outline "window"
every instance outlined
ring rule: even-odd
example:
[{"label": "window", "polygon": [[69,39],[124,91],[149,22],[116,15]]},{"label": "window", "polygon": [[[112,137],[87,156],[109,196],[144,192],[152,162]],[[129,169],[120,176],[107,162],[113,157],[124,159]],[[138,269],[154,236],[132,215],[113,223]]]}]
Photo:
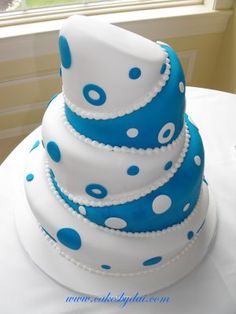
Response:
[{"label": "window", "polygon": [[92,15],[121,12],[151,9],[177,7],[190,5],[203,4],[204,0],[0,0],[0,24],[5,26],[10,25],[20,24],[20,23],[41,21],[64,18],[75,13],[79,14]]},{"label": "window", "polygon": [[198,1],[181,0],[177,1],[171,0],[158,0],[154,1],[146,0],[138,0],[140,1],[134,0],[125,1],[115,0],[106,0],[108,1],[100,0],[1,0],[0,5],[0,9],[2,12],[5,11],[21,10],[22,11],[39,8],[52,7],[74,5],[86,6],[89,4],[94,4],[111,5],[111,4],[127,5],[128,3],[145,4],[151,4],[153,5],[158,4],[163,6],[186,4],[186,2],[193,2],[195,3],[204,2],[200,0]]}]

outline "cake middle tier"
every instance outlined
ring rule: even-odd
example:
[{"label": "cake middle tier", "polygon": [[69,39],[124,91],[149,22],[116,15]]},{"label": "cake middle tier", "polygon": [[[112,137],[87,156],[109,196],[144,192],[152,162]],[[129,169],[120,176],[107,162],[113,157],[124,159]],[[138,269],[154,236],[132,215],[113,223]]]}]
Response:
[{"label": "cake middle tier", "polygon": [[186,154],[189,144],[189,135],[185,125],[176,140],[170,144],[161,148],[149,149],[138,149],[123,147],[114,147],[95,142],[88,138],[86,138],[74,130],[66,120],[64,108],[64,102],[62,94],[53,99],[44,116],[42,130],[44,144],[48,154],[48,158],[49,166],[52,170],[61,189],[70,199],[81,204],[95,206],[102,206],[118,204],[122,204],[142,197],[166,183],[176,172],[181,165]]}]

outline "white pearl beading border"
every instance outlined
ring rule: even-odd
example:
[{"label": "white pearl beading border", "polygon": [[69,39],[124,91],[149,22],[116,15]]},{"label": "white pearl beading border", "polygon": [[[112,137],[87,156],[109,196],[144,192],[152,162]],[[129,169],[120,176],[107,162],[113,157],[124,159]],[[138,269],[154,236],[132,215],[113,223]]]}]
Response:
[{"label": "white pearl beading border", "polygon": [[186,254],[196,241],[198,238],[198,234],[195,234],[194,238],[187,243],[185,247],[176,255],[172,258],[168,260],[164,263],[150,269],[145,270],[136,272],[130,273],[108,272],[96,269],[94,269],[76,260],[63,251],[59,245],[47,235],[40,225],[39,226],[46,239],[49,243],[62,257],[66,258],[69,262],[73,263],[76,267],[82,268],[83,270],[105,276],[120,277],[125,277],[129,276],[130,277],[144,275],[148,273],[151,273],[162,269],[173,263],[183,256],[185,254]]},{"label": "white pearl beading border", "polygon": [[62,122],[64,125],[69,131],[76,139],[94,147],[97,149],[101,149],[105,151],[123,152],[126,153],[145,155],[152,155],[157,154],[164,153],[169,150],[171,150],[179,144],[184,136],[185,136],[185,125],[183,125],[183,127],[180,133],[176,139],[171,143],[170,143],[165,146],[158,147],[154,148],[145,148],[147,149],[123,146],[119,147],[120,146],[112,146],[108,144],[101,143],[95,140],[93,140],[83,135],[82,135],[72,127],[72,126],[68,121],[65,115],[64,106],[64,105],[60,108],[61,112],[61,116]]},{"label": "white pearl beading border", "polygon": [[[155,190],[162,186],[170,180],[174,175],[180,167],[185,157],[188,150],[190,139],[190,134],[187,125],[185,125],[182,130],[185,135],[185,142],[182,150],[178,159],[172,167],[166,174],[166,175],[156,180],[155,182],[136,191],[129,192],[122,196],[122,199],[115,199],[111,198],[111,196],[109,200],[90,200],[84,197],[80,196],[75,196],[68,191],[58,182],[57,183],[60,189],[69,199],[75,203],[80,203],[80,205],[83,205],[95,207],[100,207],[114,205],[122,204],[133,201],[145,196]],[[168,149],[172,148],[170,145]]]},{"label": "white pearl beading border", "polygon": [[69,100],[64,91],[64,89],[62,86],[62,92],[64,99],[66,103],[72,111],[79,115],[83,118],[93,119],[97,120],[101,119],[103,120],[112,119],[123,116],[127,114],[129,114],[149,104],[154,97],[159,93],[166,84],[167,80],[169,79],[171,67],[170,62],[170,58],[169,60],[168,54],[165,49],[161,47],[163,51],[166,58],[166,69],[157,84],[144,98],[133,104],[129,106],[129,108],[112,113],[95,112],[86,110],[81,108],[80,108]]},{"label": "white pearl beading border", "polygon": [[187,224],[191,223],[191,220],[199,213],[201,200],[203,196],[203,188],[201,188],[200,194],[196,205],[194,209],[188,217],[183,221],[179,224],[174,225],[165,229],[157,231],[137,232],[130,232],[112,229],[102,226],[96,224],[77,212],[64,201],[59,194],[55,188],[51,178],[50,173],[49,174],[50,169],[46,163],[45,169],[47,180],[50,190],[62,207],[64,207],[67,212],[84,223],[88,224],[91,227],[110,234],[120,237],[120,236],[124,237],[135,238],[156,238],[164,235],[168,233],[178,231],[184,228]]}]

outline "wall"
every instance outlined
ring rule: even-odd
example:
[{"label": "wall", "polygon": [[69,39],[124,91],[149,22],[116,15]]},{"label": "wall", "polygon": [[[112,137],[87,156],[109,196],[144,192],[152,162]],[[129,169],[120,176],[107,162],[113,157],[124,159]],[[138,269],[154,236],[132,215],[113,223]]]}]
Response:
[{"label": "wall", "polygon": [[230,18],[228,25],[223,38],[218,56],[219,56],[214,75],[211,84],[212,88],[226,91],[236,93],[236,2],[234,2],[234,14]]}]

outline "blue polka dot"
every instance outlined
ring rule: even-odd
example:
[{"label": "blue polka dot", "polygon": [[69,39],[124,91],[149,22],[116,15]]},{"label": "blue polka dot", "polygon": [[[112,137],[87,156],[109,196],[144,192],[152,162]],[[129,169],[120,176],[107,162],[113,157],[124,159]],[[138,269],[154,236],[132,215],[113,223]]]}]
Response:
[{"label": "blue polka dot", "polygon": [[73,229],[69,228],[61,228],[57,233],[57,237],[60,242],[65,246],[73,250],[77,250],[80,249],[81,245],[81,239],[79,233]]},{"label": "blue polka dot", "polygon": [[60,150],[58,146],[54,141],[50,141],[47,145],[47,150],[49,155],[53,161],[58,162],[60,161],[61,157],[61,155]]},{"label": "blue polka dot", "polygon": [[172,161],[169,161],[165,164],[164,169],[165,170],[169,170],[172,166],[173,162],[172,164]]},{"label": "blue polka dot", "polygon": [[131,68],[129,72],[129,78],[134,80],[138,79],[141,75],[141,70],[137,67],[133,67],[135,68]]},{"label": "blue polka dot", "polygon": [[32,147],[30,151],[30,152],[39,146],[40,142],[41,141],[37,140]]},{"label": "blue polka dot", "polygon": [[111,269],[111,266],[107,265],[103,264],[105,265],[101,265],[101,268],[108,270]]},{"label": "blue polka dot", "polygon": [[87,194],[93,197],[98,199],[102,199],[102,198],[106,197],[107,193],[107,192],[106,188],[99,184],[89,184],[90,185],[86,186],[86,189],[85,190]]},{"label": "blue polka dot", "polygon": [[26,176],[26,180],[29,182],[33,180],[34,179],[34,175],[33,174],[29,174]]},{"label": "blue polka dot", "polygon": [[138,174],[139,172],[139,167],[138,167],[134,165],[132,166],[130,166],[127,171],[127,174],[131,176],[134,176]]},{"label": "blue polka dot", "polygon": [[166,70],[166,63],[164,63],[161,68],[160,73],[163,74],[164,74],[164,73]]},{"label": "blue polka dot", "polygon": [[189,231],[187,234],[187,237],[190,241],[192,239],[194,235],[193,231]]},{"label": "blue polka dot", "polygon": [[71,54],[68,42],[66,38],[64,36],[60,36],[59,39],[59,49],[61,58],[62,66],[67,69],[70,68],[71,64]]},{"label": "blue polka dot", "polygon": [[[83,89],[83,94],[85,99],[91,104],[95,106],[100,106],[104,104],[106,100],[106,94],[104,90],[100,87],[98,85],[92,84],[87,84]],[[95,96],[90,94],[92,93],[91,92],[95,93]],[[94,97],[97,96],[99,97]]]},{"label": "blue polka dot", "polygon": [[144,267],[145,266],[149,266],[157,264],[162,260],[162,257],[160,256],[156,256],[158,257],[154,257],[147,260],[143,262]]}]

